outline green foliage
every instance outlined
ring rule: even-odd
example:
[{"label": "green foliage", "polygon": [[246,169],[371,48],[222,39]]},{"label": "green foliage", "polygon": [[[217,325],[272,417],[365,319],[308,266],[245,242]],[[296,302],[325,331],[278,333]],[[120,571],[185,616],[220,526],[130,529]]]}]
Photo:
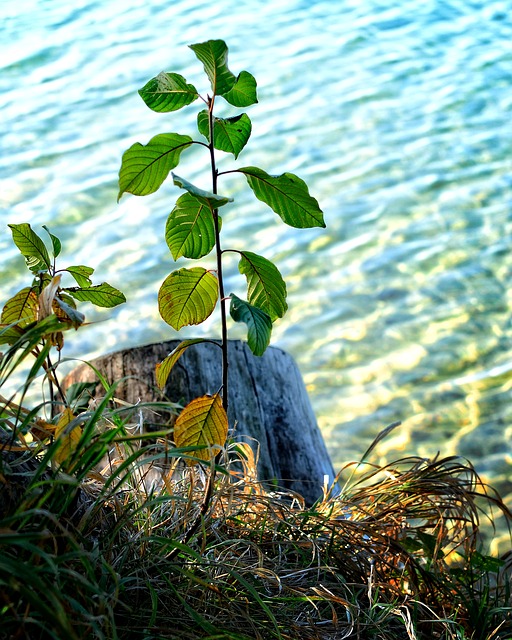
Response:
[{"label": "green foliage", "polygon": [[230,315],[237,322],[242,322],[246,324],[248,328],[248,344],[252,352],[258,356],[262,356],[269,344],[272,327],[272,320],[268,313],[257,307],[239,298],[235,295],[231,293]]},{"label": "green foliage", "polygon": [[[107,283],[93,285],[91,279],[94,269],[81,265],[57,269],[56,260],[62,249],[60,239],[43,226],[51,242],[50,252],[42,239],[27,223],[9,225],[14,242],[25,259],[28,268],[32,274],[32,284],[21,289],[6,301],[0,313],[0,345],[6,349],[0,358],[0,388],[5,384],[29,357],[34,358],[21,392],[23,398],[35,377],[43,371],[52,413],[60,416],[63,433],[73,421],[74,415],[58,381],[56,369],[52,361],[52,349],[61,351],[64,345],[64,332],[72,328],[79,329],[85,322],[85,315],[77,309],[75,300],[90,302],[101,307],[112,307],[125,302],[125,296],[118,290]],[[72,434],[62,434],[68,443],[61,451],[59,462],[63,464],[82,433],[78,427]],[[79,286],[64,286],[61,279],[66,276],[74,280]],[[13,405],[11,400],[6,400],[3,409],[8,410]],[[23,410],[16,408],[15,415]],[[0,437],[2,425],[0,420]],[[53,435],[58,436],[54,429]]]},{"label": "green foliage", "polygon": [[159,311],[163,319],[177,331],[187,325],[198,325],[210,316],[216,305],[218,294],[218,281],[215,275],[200,266],[189,269],[184,268],[173,272],[166,278],[160,289],[158,296]]},{"label": "green foliage", "polygon": [[33,231],[28,223],[16,224],[12,224],[8,225],[11,229],[14,242],[24,257],[28,267],[32,272],[36,273],[40,271],[49,271],[51,265],[49,255],[46,246],[40,237]]},{"label": "green foliage", "polygon": [[193,85],[187,84],[185,80],[180,74],[174,73],[166,73],[162,72],[150,81],[138,92],[148,107],[157,112],[168,112],[178,110],[194,101],[198,97],[198,93]]},{"label": "green foliage", "polygon": [[173,367],[189,346],[200,343],[205,342],[205,339],[192,339],[182,341],[161,363],[156,364],[156,381],[159,388],[163,390]]},{"label": "green foliage", "polygon": [[210,207],[188,192],[179,197],[174,208],[167,219],[165,231],[165,238],[174,260],[178,260],[182,256],[187,258],[198,259],[203,257],[211,252],[215,245],[215,227]]},{"label": "green foliage", "polygon": [[240,251],[241,258],[238,267],[241,274],[245,275],[247,280],[247,289],[248,299],[251,304],[267,313],[273,321],[284,316],[287,309],[286,296],[286,285],[275,265],[265,258],[249,251]]},{"label": "green foliage", "polygon": [[[213,121],[214,127],[214,137],[213,135],[215,149],[233,154],[236,159],[247,143],[251,134],[252,128],[252,124],[246,113],[230,118],[219,118],[215,117]],[[210,142],[209,114],[207,110],[203,110],[198,115],[197,122],[199,132]]]},{"label": "green foliage", "polygon": [[258,199],[267,204],[273,211],[279,215],[286,224],[296,228],[325,227],[323,215],[316,200],[310,195],[306,184],[296,175],[289,173],[285,173],[279,176],[271,176],[264,171],[255,167],[246,167],[238,170],[246,176],[249,185]]},{"label": "green foliage", "polygon": [[[93,268],[81,265],[57,269],[55,262],[62,249],[60,240],[44,226],[52,245],[51,256],[43,240],[26,222],[21,224],[9,224],[14,242],[25,259],[27,266],[34,276],[32,284],[20,290],[5,303],[0,315],[0,343],[14,346],[25,333],[49,316],[55,316],[56,322],[52,326],[52,330],[41,335],[41,341],[50,340],[53,345],[61,349],[63,345],[62,332],[70,328],[78,329],[85,321],[84,315],[77,310],[74,300],[87,301],[101,307],[113,307],[126,301],[124,294],[107,283],[92,285]],[[79,286],[61,286],[62,274],[68,272]]]},{"label": "green foliage", "polygon": [[[215,251],[217,268],[215,277],[210,270],[195,268],[175,271],[165,279],[158,296],[160,313],[163,319],[175,329],[200,323],[212,313],[215,306],[214,296],[220,300],[223,358],[223,403],[227,407],[227,324],[223,278],[223,257],[227,250],[222,250],[220,242],[221,222],[218,209],[232,202],[231,198],[219,195],[217,189],[218,179],[230,172],[243,174],[254,195],[278,214],[285,223],[296,228],[325,227],[322,211],[303,180],[291,173],[273,176],[256,167],[231,168],[219,172],[215,152],[219,151],[233,155],[236,160],[248,143],[252,130],[251,118],[245,113],[225,118],[213,113],[217,97],[222,97],[232,106],[244,108],[257,103],[257,87],[255,78],[246,70],[235,76],[228,67],[228,48],[223,40],[210,40],[189,46],[203,66],[211,87],[212,94],[203,96],[179,74],[162,72],[148,82],[139,92],[147,106],[157,112],[175,111],[191,104],[198,97],[207,106],[197,114],[197,131],[208,143],[175,133],[156,135],[146,146],[136,143],[124,153],[119,175],[119,196],[126,192],[138,195],[147,195],[159,189],[169,172],[179,164],[181,151],[193,144],[204,147],[208,152],[208,167],[212,182],[212,191],[205,191],[173,173],[173,183],[188,192],[179,198],[168,217],[165,229],[165,238],[174,260],[181,258],[200,259]],[[255,355],[261,356],[270,342],[272,323],[283,316],[287,309],[285,283],[277,267],[267,259],[248,251],[241,251],[238,271],[247,279],[246,301],[231,293],[230,315],[234,321],[246,323],[248,344]],[[164,385],[176,359],[170,356],[158,371],[159,384]]]},{"label": "green foliage", "polygon": [[157,191],[168,175],[170,171],[178,165],[181,153],[193,142],[189,136],[182,136],[178,134],[160,134],[151,139],[147,145],[136,143],[129,148],[123,155],[121,168],[119,176],[119,191],[118,200],[126,191],[135,195],[147,195]]}]

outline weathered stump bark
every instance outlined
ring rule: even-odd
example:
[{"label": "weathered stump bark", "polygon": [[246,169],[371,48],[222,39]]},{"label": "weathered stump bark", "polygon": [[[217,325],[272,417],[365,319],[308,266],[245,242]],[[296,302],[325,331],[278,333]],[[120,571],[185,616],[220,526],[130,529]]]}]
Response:
[{"label": "weathered stump bark", "polygon": [[[255,448],[254,438],[259,444],[260,452],[258,467],[259,479],[300,493],[309,504],[321,496],[325,475],[329,483],[333,481],[334,471],[314,414],[300,373],[292,357],[281,349],[270,347],[262,357],[255,357],[244,342],[229,340],[229,424],[235,427],[235,438],[248,442]],[[116,389],[115,396],[130,403],[167,399],[185,404],[198,396],[216,393],[221,386],[221,352],[217,345],[210,343],[199,343],[188,348],[173,369],[163,395],[157,391],[155,379],[155,364],[166,357],[181,341],[173,340],[120,351],[97,358],[91,363],[111,382],[125,379]],[[96,375],[88,365],[81,365],[67,376],[64,382],[65,388],[74,382],[93,381]],[[164,418],[149,414],[151,420],[155,423],[161,422]]]}]

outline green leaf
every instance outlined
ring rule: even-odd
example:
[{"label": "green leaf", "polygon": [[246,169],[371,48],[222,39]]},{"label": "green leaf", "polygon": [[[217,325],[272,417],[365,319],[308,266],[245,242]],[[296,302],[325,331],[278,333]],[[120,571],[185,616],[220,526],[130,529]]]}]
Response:
[{"label": "green leaf", "polygon": [[139,92],[146,105],[155,112],[169,112],[178,110],[194,101],[198,97],[198,93],[194,86],[187,83],[184,77],[176,73],[170,73],[162,72],[157,76],[150,80]]},{"label": "green leaf", "polygon": [[28,267],[32,272],[36,273],[40,271],[46,271],[50,268],[51,263],[47,249],[41,238],[33,231],[28,223],[22,223],[20,224],[9,224],[12,234],[14,243],[18,248],[25,259]]},{"label": "green leaf", "polygon": [[212,211],[230,202],[234,202],[232,198],[226,197],[203,190],[184,179],[173,173],[172,176],[175,185],[188,191],[195,199],[209,207]]},{"label": "green leaf", "polygon": [[162,391],[164,389],[173,367],[189,346],[206,341],[205,339],[199,338],[197,339],[193,339],[185,340],[178,345],[164,360],[156,365],[155,374],[157,385]]},{"label": "green leaf", "polygon": [[[243,114],[230,118],[214,118],[214,145],[215,149],[233,154],[236,159],[250,138],[252,127],[251,122],[247,114]],[[199,132],[209,140],[209,116],[207,110],[203,110],[198,115],[197,123]]]},{"label": "green leaf", "polygon": [[323,215],[316,199],[310,195],[306,183],[296,175],[288,173],[273,177],[257,167],[246,167],[238,170],[245,175],[249,185],[258,199],[264,202],[290,226],[298,228],[325,227]]},{"label": "green leaf", "polygon": [[279,271],[272,262],[263,257],[251,252],[246,251],[242,251],[238,267],[240,273],[246,276],[248,288],[248,299],[249,303],[265,311],[270,317],[272,321],[283,316],[287,309],[286,297],[287,293],[286,289],[286,285]]},{"label": "green leaf", "polygon": [[64,270],[71,274],[79,286],[87,288],[92,285],[92,281],[90,277],[94,272],[93,268],[81,265],[71,266]]},{"label": "green leaf", "polygon": [[1,324],[9,324],[16,323],[20,328],[25,327],[33,322],[37,321],[38,311],[38,296],[31,287],[25,287],[8,300],[4,306],[0,318]]},{"label": "green leaf", "polygon": [[215,275],[200,266],[189,269],[180,269],[170,274],[164,281],[158,293],[158,301],[159,309],[162,319],[176,330],[178,330],[187,325],[198,325],[210,316],[214,309],[218,298],[218,281]]},{"label": "green leaf", "polygon": [[61,319],[66,320],[71,323],[71,324],[76,330],[83,324],[85,320],[85,316],[75,308],[75,306],[66,302],[62,299],[57,296],[53,299],[59,311],[55,314]]},{"label": "green leaf", "polygon": [[176,420],[174,427],[174,440],[177,447],[204,447],[195,452],[195,456],[203,460],[209,460],[211,455],[209,448],[214,447],[214,455],[225,443],[228,431],[228,420],[226,412],[223,407],[219,393],[212,396],[207,395],[194,399],[185,407]]},{"label": "green leaf", "polygon": [[215,244],[215,228],[211,209],[189,193],[185,193],[177,200],[176,205],[169,215],[166,223],[165,238],[174,260],[182,256],[193,259],[198,259],[210,253]]},{"label": "green leaf", "polygon": [[191,145],[193,141],[189,136],[172,133],[160,134],[152,138],[146,146],[136,143],[124,152],[119,175],[119,187],[118,202],[124,192],[128,192],[137,195],[147,195],[157,191],[172,169],[178,165],[181,152]]},{"label": "green leaf", "polygon": [[87,287],[73,288],[64,288],[63,290],[68,292],[74,298],[81,301],[88,301],[99,307],[111,308],[127,301],[124,294],[107,283],[101,283],[103,284]]},{"label": "green leaf", "polygon": [[206,42],[190,45],[196,56],[203,64],[205,72],[210,81],[214,95],[223,95],[227,93],[232,89],[236,82],[236,78],[227,66],[228,52],[228,48],[223,40],[210,40]]},{"label": "green leaf", "polygon": [[42,225],[42,227],[48,234],[50,238],[52,243],[53,255],[56,259],[59,256],[62,248],[61,242],[58,237],[57,237],[51,233],[46,225]]},{"label": "green leaf", "polygon": [[248,330],[248,344],[254,355],[259,356],[263,355],[270,342],[272,327],[272,321],[269,315],[259,308],[254,306],[232,294],[231,293],[230,314],[234,321],[246,323]]},{"label": "green leaf", "polygon": [[258,102],[257,97],[257,84],[253,75],[246,71],[242,71],[239,75],[234,85],[230,91],[223,95],[223,98],[233,106],[243,108],[250,106]]}]

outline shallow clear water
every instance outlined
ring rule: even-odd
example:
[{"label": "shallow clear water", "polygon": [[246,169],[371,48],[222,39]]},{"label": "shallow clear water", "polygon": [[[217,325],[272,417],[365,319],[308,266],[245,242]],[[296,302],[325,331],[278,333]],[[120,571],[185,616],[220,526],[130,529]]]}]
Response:
[{"label": "shallow clear water", "polygon": [[[222,37],[229,45],[231,70],[250,70],[258,80],[259,104],[249,108],[254,130],[251,140],[236,164],[229,155],[220,159],[221,169],[253,164],[275,174],[290,170],[304,178],[325,211],[327,230],[293,230],[248,194],[243,178],[226,178],[220,190],[234,194],[236,207],[224,212],[224,247],[249,247],[275,261],[288,283],[290,311],[274,330],[274,343],[291,352],[299,363],[336,467],[359,456],[382,428],[398,419],[404,423],[376,450],[379,461],[414,453],[426,456],[461,454],[512,499],[512,373],[511,274],[512,194],[512,17],[507,2],[495,0],[344,0],[291,0],[285,4],[261,0],[222,0],[218,2],[151,0],[101,1],[27,0],[0,4],[2,30],[0,88],[1,122],[0,186],[2,271],[0,278],[2,300],[25,282],[5,223],[48,224],[64,241],[64,261],[96,267],[96,282],[106,280],[128,293],[128,304],[114,311],[87,314],[98,323],[67,339],[68,356],[88,357],[116,348],[177,337],[159,318],[156,307],[157,288],[173,267],[163,236],[165,221],[178,192],[169,182],[159,193],[141,199],[126,195],[117,205],[117,177],[122,151],[165,130],[193,134],[197,106],[168,116],[149,112],[135,91],[160,70],[180,72],[203,92],[207,91],[200,65],[186,44]],[[203,155],[198,151],[184,156],[178,173],[208,188]],[[228,291],[244,285],[234,263],[228,265]],[[203,328],[181,331],[182,337],[217,331],[217,317]]]}]

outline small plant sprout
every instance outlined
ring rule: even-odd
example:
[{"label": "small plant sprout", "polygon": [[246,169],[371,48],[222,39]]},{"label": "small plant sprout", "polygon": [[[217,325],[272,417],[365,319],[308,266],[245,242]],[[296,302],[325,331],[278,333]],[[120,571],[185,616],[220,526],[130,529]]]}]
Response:
[{"label": "small plant sprout", "polygon": [[[189,46],[203,66],[211,86],[211,93],[203,97],[181,74],[162,72],[147,83],[139,92],[146,105],[155,112],[164,113],[180,110],[199,99],[207,106],[197,114],[197,128],[202,139],[194,140],[189,136],[176,133],[165,133],[154,136],[146,146],[136,142],[123,155],[119,176],[119,198],[126,192],[136,195],[146,195],[156,192],[179,162],[181,155],[194,145],[204,146],[211,176],[211,191],[202,190],[179,175],[171,173],[175,185],[183,190],[167,220],[164,236],[174,260],[181,258],[200,259],[215,251],[216,270],[197,266],[175,270],[165,278],[157,297],[162,319],[176,330],[188,325],[198,325],[209,317],[220,299],[222,366],[222,386],[215,395],[194,400],[183,411],[176,424],[175,437],[176,445],[193,444],[223,445],[227,434],[228,383],[228,333],[226,303],[229,299],[229,313],[233,321],[247,324],[247,342],[253,353],[260,357],[269,345],[273,322],[284,315],[287,309],[285,282],[276,266],[265,257],[246,250],[239,251],[238,271],[248,280],[246,296],[224,293],[223,257],[229,249],[221,249],[221,208],[231,205],[233,199],[218,192],[218,179],[227,174],[241,174],[258,200],[269,206],[286,224],[296,228],[325,227],[322,211],[303,180],[290,172],[275,176],[253,166],[220,169],[215,152],[220,151],[238,158],[250,138],[252,125],[247,113],[225,118],[217,116],[215,110],[220,98],[236,108],[245,108],[257,103],[256,79],[246,70],[235,76],[228,67],[228,48],[223,40],[210,40]],[[163,389],[173,366],[188,347],[206,339],[184,340],[163,362],[157,365],[156,376],[159,387]]]},{"label": "small plant sprout", "polygon": [[[5,303],[0,316],[0,345],[9,345],[16,348],[19,343],[26,343],[29,347],[24,355],[32,352],[40,355],[40,349],[47,351],[53,346],[60,352],[64,344],[63,331],[72,328],[78,329],[85,321],[85,316],[77,308],[75,300],[92,302],[96,306],[108,308],[114,307],[126,301],[124,294],[106,282],[94,286],[91,279],[94,269],[83,265],[69,266],[65,268],[57,268],[57,259],[60,254],[62,246],[60,240],[43,225],[51,243],[50,252],[43,240],[27,223],[8,225],[12,233],[13,241],[25,259],[26,264],[33,277],[32,283],[19,291]],[[78,286],[62,286],[61,279],[64,274],[70,275]],[[28,337],[29,333],[32,337],[37,334],[40,338],[33,345]],[[47,363],[51,364],[48,355]]]},{"label": "small plant sprout", "polygon": [[[63,392],[57,374],[57,364],[52,361],[52,351],[57,350],[59,357],[64,345],[64,331],[73,328],[77,330],[85,323],[85,316],[77,308],[76,301],[88,301],[99,307],[114,307],[126,301],[124,294],[106,282],[94,286],[91,279],[94,269],[83,264],[61,268],[56,265],[62,248],[61,241],[43,225],[51,244],[50,251],[40,236],[26,223],[8,225],[11,229],[13,241],[25,259],[26,264],[32,275],[32,283],[20,290],[5,303],[0,314],[0,346],[8,348],[0,359],[0,389],[29,355],[34,359],[21,392],[21,403],[17,403],[0,395],[0,416],[4,417],[8,426],[16,434],[19,424],[32,426],[20,429],[26,434],[29,430],[33,438],[37,440],[62,436],[60,452],[54,457],[57,462],[62,463],[74,449],[81,434],[80,427],[73,427],[74,414],[70,395]],[[31,420],[32,413],[21,405],[31,384],[41,370],[45,372],[44,381],[47,388],[53,422],[49,423],[42,420]],[[66,275],[78,286],[63,285],[62,278]]]}]

